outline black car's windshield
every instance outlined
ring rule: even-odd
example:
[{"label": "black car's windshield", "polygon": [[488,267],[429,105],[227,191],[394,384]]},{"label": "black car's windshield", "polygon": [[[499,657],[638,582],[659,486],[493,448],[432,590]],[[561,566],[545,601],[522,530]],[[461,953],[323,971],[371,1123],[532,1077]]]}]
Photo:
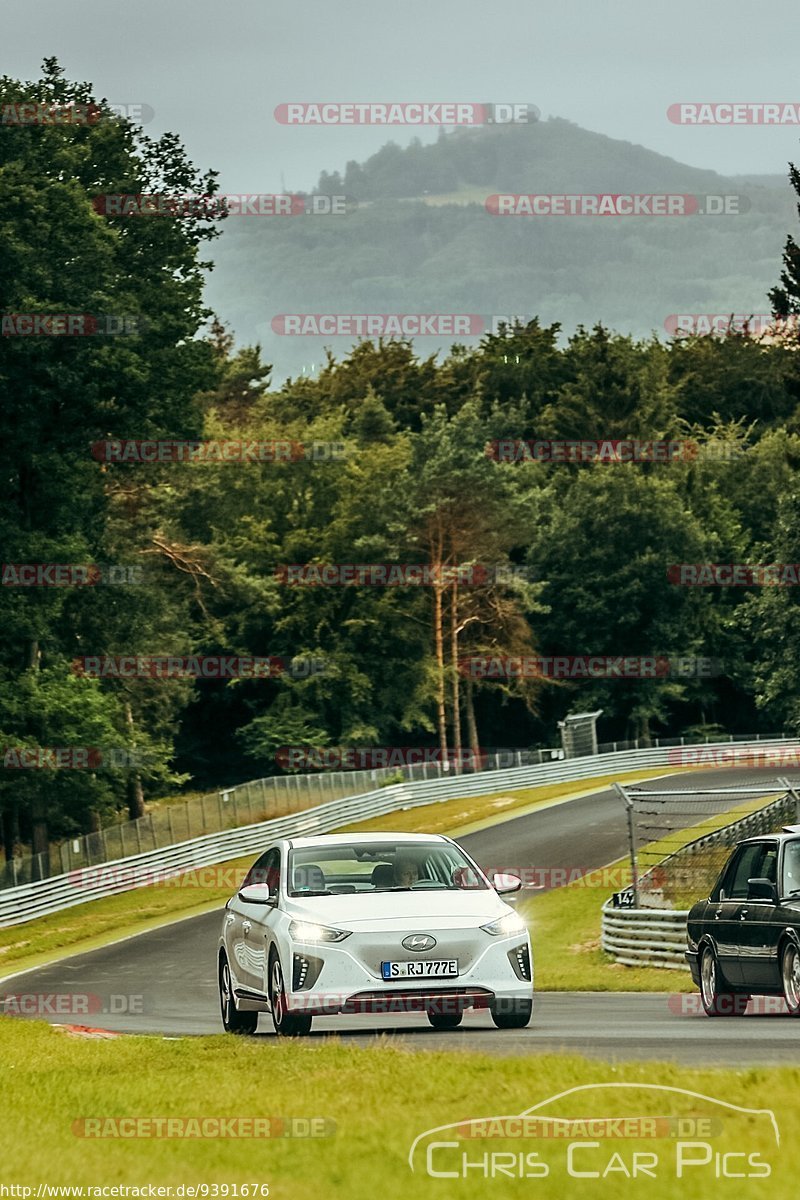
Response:
[{"label": "black car's windshield", "polygon": [[400,891],[487,889],[488,885],[466,858],[457,846],[442,842],[384,843],[371,844],[358,843],[298,848],[289,852],[288,894],[295,896],[312,895],[346,894]]},{"label": "black car's windshield", "polygon": [[800,895],[800,839],[785,842],[783,865],[781,881],[781,894],[785,896],[793,896]]}]

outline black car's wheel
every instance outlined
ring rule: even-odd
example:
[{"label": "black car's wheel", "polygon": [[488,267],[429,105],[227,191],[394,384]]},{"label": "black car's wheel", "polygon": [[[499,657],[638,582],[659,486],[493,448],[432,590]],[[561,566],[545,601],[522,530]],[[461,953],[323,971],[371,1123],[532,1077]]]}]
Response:
[{"label": "black car's wheel", "polygon": [[427,1013],[428,1019],[432,1027],[436,1030],[444,1031],[455,1029],[461,1024],[463,1017],[463,1012],[448,1013],[438,1012],[428,1008]]},{"label": "black car's wheel", "polygon": [[312,1015],[301,1013],[290,1013],[287,1009],[283,975],[278,955],[274,949],[270,951],[269,964],[269,996],[275,1033],[279,1036],[305,1036],[311,1031]]},{"label": "black car's wheel", "polygon": [[226,1032],[236,1034],[251,1034],[256,1031],[259,1013],[255,1012],[241,1012],[237,1010],[233,993],[229,965],[226,955],[221,953],[219,965],[219,983],[220,1003],[223,1026]]},{"label": "black car's wheel", "polygon": [[800,952],[794,943],[790,943],[784,948],[781,960],[781,973],[784,998],[789,1014],[796,1017],[800,1015]]},{"label": "black car's wheel", "polygon": [[510,999],[497,998],[490,1004],[490,1010],[493,1021],[498,1029],[517,1029],[526,1027],[529,1023],[532,1015],[533,1003],[532,999]]},{"label": "black car's wheel", "polygon": [[750,997],[724,990],[724,982],[713,950],[707,945],[702,952],[700,963],[701,998],[704,1010],[708,1016],[740,1016],[744,1014]]}]

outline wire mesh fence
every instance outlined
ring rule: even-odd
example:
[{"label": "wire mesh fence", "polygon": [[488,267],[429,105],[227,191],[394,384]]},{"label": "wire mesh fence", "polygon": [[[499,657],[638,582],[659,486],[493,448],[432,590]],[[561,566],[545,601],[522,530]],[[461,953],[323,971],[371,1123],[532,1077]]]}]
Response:
[{"label": "wire mesh fence", "polygon": [[[301,812],[328,801],[359,795],[389,783],[443,778],[455,774],[453,762],[429,761],[415,764],[360,770],[270,776],[180,802],[165,802],[153,806],[146,815],[136,820],[116,823],[51,845],[47,851],[0,862],[0,890],[153,850],[161,849],[204,835]],[[500,749],[467,759],[461,769],[466,773],[501,770],[549,763],[563,757],[563,749],[544,748],[531,750]],[[599,745],[598,754],[663,747],[671,748],[675,765],[725,765],[726,759],[695,763],[686,747],[720,746],[721,738],[697,737],[637,739]],[[770,745],[786,741],[783,735],[731,735],[722,740],[732,743],[763,743],[768,756]],[[730,763],[740,762],[733,747]]]},{"label": "wire mesh fence", "polygon": [[[452,764],[433,761],[397,767],[265,777],[181,802],[156,805],[142,818],[113,824],[54,845],[39,854],[15,858],[0,865],[0,890],[166,847],[201,836],[301,812],[326,802],[364,794],[388,783],[442,778],[454,773]],[[558,757],[559,751],[545,750],[508,750],[477,756],[465,765],[465,773],[543,764]]]},{"label": "wire mesh fence", "polygon": [[626,806],[632,885],[619,899],[636,907],[688,908],[696,900],[708,894],[726,862],[732,846],[744,838],[779,831],[785,824],[800,822],[800,778],[763,779],[738,786],[701,789],[691,784],[664,789],[616,786]]}]

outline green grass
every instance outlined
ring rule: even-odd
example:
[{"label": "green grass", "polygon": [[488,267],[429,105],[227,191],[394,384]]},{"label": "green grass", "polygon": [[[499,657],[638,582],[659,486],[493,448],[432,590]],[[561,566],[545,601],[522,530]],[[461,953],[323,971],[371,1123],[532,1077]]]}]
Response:
[{"label": "green grass", "polygon": [[[721,1071],[649,1063],[613,1065],[572,1056],[507,1057],[404,1049],[388,1038],[367,1049],[336,1039],[302,1042],[214,1037],[170,1041],[130,1037],[112,1041],[74,1040],[40,1023],[0,1016],[0,1052],[7,1097],[0,1140],[2,1184],[170,1186],[208,1184],[268,1184],[270,1200],[370,1200],[378,1192],[383,1200],[433,1197],[437,1200],[466,1200],[486,1196],[555,1199],[571,1193],[592,1200],[619,1194],[658,1200],[737,1196],[781,1198],[794,1195],[800,1163],[800,1113],[796,1101],[800,1073],[796,1069]],[[422,1152],[412,1175],[407,1159],[413,1141],[425,1131],[447,1123],[520,1112],[563,1091],[584,1084],[603,1085],[603,1090],[565,1098],[545,1110],[563,1117],[709,1115],[723,1121],[708,1140],[712,1150],[757,1153],[772,1166],[769,1180],[716,1181],[713,1163],[676,1179],[674,1138],[610,1140],[579,1152],[578,1169],[602,1169],[615,1152],[629,1163],[634,1149],[658,1154],[657,1178],[628,1181],[618,1171],[604,1180],[581,1179],[577,1189],[566,1173],[564,1140],[469,1140],[458,1146],[474,1163],[490,1152],[538,1153],[549,1168],[548,1178],[485,1178],[473,1170],[466,1179],[433,1179],[426,1174]],[[79,1119],[108,1117],[251,1118],[323,1117],[336,1125],[332,1137],[267,1140],[134,1138],[108,1140],[76,1136],[73,1126]],[[775,1109],[781,1136],[779,1151],[768,1118],[724,1110],[706,1101],[642,1088],[611,1090],[608,1084],[656,1082],[754,1109]],[[454,1033],[454,1044],[469,1039]]]},{"label": "green grass", "polygon": [[623,859],[610,872],[600,871],[589,873],[581,880],[527,901],[520,909],[529,925],[535,961],[535,983],[537,991],[656,991],[689,992],[696,990],[687,971],[640,967],[627,967],[617,963],[601,950],[601,906],[611,893],[630,882],[629,866]]}]

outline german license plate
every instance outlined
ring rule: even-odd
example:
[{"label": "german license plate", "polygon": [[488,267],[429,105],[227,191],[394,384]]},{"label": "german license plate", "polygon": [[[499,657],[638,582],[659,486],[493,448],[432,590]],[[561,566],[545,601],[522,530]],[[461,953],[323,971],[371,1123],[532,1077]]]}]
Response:
[{"label": "german license plate", "polygon": [[397,961],[381,962],[382,979],[387,980],[402,978],[432,978],[452,977],[458,975],[458,960],[414,960],[410,961]]}]

